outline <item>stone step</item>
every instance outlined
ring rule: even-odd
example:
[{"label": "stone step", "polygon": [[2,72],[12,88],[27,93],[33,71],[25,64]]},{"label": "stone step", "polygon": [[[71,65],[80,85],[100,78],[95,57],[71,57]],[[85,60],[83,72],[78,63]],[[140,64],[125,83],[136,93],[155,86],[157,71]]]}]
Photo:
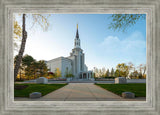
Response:
[{"label": "stone step", "polygon": [[92,81],[89,79],[73,79],[70,81]]},{"label": "stone step", "polygon": [[93,83],[95,82],[89,79],[73,79],[69,81],[71,82],[69,83]]}]

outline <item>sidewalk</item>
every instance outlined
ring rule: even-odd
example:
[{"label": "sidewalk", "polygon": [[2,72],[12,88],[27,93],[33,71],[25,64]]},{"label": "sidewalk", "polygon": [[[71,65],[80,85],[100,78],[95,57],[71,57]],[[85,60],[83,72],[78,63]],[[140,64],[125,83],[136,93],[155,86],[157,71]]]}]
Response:
[{"label": "sidewalk", "polygon": [[92,83],[69,83],[68,85],[64,86],[64,87],[50,93],[38,99],[20,98],[15,98],[15,101],[47,101],[145,101],[145,98],[126,99],[125,99],[113,93],[95,85]]}]

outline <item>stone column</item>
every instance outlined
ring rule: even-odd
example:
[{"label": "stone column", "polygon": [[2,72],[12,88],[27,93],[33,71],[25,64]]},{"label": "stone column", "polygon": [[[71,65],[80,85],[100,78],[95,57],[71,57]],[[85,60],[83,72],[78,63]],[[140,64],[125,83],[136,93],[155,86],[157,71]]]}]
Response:
[{"label": "stone column", "polygon": [[83,52],[82,59],[82,71],[84,71],[84,65],[85,67],[84,60],[84,54]]},{"label": "stone column", "polygon": [[82,80],[83,78],[83,72],[82,74]]},{"label": "stone column", "polygon": [[88,71],[86,74],[86,78],[88,79]]}]

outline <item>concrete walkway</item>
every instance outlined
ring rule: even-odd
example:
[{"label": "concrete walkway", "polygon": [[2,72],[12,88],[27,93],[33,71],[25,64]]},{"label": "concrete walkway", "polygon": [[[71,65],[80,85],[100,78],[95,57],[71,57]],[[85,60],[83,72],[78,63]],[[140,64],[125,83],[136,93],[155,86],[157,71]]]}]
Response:
[{"label": "concrete walkway", "polygon": [[28,100],[37,101],[35,100],[40,101],[131,101],[145,101],[145,98],[133,99],[124,99],[121,97],[115,94],[100,87],[95,85],[92,83],[69,83],[69,84],[61,88],[46,95],[38,99],[35,99],[15,98],[15,101],[26,101]]},{"label": "concrete walkway", "polygon": [[70,83],[70,84],[60,89],[48,94],[47,95],[42,97],[44,99],[58,100],[61,101],[59,100],[68,101],[89,101],[106,100],[114,100],[121,99],[121,97],[114,94],[102,88],[97,86],[92,83]]}]

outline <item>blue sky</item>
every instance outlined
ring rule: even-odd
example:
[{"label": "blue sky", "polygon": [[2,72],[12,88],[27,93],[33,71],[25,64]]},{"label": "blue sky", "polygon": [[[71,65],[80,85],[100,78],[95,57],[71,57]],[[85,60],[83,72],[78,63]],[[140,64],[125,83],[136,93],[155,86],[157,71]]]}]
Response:
[{"label": "blue sky", "polygon": [[[109,23],[111,22],[111,18],[107,18],[112,14],[52,14],[49,18],[50,25],[48,31],[45,32],[38,26],[31,28],[30,27],[31,20],[29,19],[26,20],[27,25],[28,36],[26,45],[25,54],[29,54],[38,60],[50,60],[62,56],[66,57],[69,56],[71,51],[74,47],[74,40],[76,32],[76,26],[78,22],[79,28],[79,34],[81,42],[81,47],[85,54],[85,62],[89,69],[93,69],[93,67],[102,68],[102,67],[109,68],[115,68],[118,63],[126,63],[131,62],[137,66],[137,65],[146,63],[146,20],[144,19],[139,20],[136,24],[128,28],[126,32],[118,31],[114,31],[108,28]],[[20,21],[19,17],[16,19]]]}]

